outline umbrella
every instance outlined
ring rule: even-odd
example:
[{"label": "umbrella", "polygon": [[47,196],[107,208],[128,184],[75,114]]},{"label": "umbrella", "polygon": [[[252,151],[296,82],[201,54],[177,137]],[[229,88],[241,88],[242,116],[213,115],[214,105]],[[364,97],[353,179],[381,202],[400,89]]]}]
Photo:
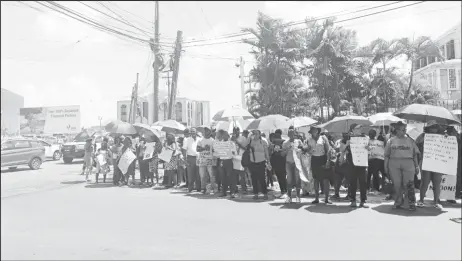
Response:
[{"label": "umbrella", "polygon": [[287,121],[287,127],[283,128],[287,130],[290,126],[294,126],[294,128],[297,128],[309,126],[314,124],[318,122],[317,121],[309,117],[296,117]]},{"label": "umbrella", "polygon": [[423,132],[421,131],[416,127],[408,127],[406,131],[406,132],[410,138],[411,137],[414,141],[418,138],[417,137]]},{"label": "umbrella", "polygon": [[368,126],[372,125],[372,122],[366,118],[362,116],[358,116],[348,115],[346,116],[336,117],[332,120],[318,126],[319,127],[326,130],[331,133],[345,133],[349,132],[350,125],[354,123],[366,126]]},{"label": "umbrella", "polygon": [[459,110],[453,110],[452,113],[456,115],[462,115],[462,110],[458,109]]},{"label": "umbrella", "polygon": [[378,113],[374,115],[368,117],[368,119],[372,122],[374,126],[387,126],[391,124],[391,123],[395,123],[399,121],[401,121],[401,119],[395,116],[390,112],[386,113]]},{"label": "umbrella", "polygon": [[427,122],[431,120],[435,120],[440,124],[450,125],[449,124],[461,123],[454,114],[446,108],[442,107],[425,104],[412,104],[404,107],[400,109],[393,113],[393,115],[403,119],[422,122]]},{"label": "umbrella", "polygon": [[289,118],[282,115],[276,114],[278,115],[269,115],[262,117],[259,118],[253,121],[248,125],[246,129],[248,130],[252,130],[256,129],[261,130],[270,130],[281,129],[287,126]]},{"label": "umbrella", "polygon": [[239,128],[241,132],[247,128],[251,121],[239,119],[241,120],[231,121],[221,121],[217,122],[216,126],[215,126],[217,130],[224,130],[231,134],[232,132],[233,134],[233,129],[234,127],[238,127]]},{"label": "umbrella", "polygon": [[92,138],[92,137],[87,131],[83,131],[79,133],[74,137],[74,139],[73,140],[78,142],[85,141],[87,140],[85,139]]},{"label": "umbrella", "polygon": [[205,128],[207,128],[211,129],[211,126],[205,125],[200,125],[202,126],[195,127],[197,131],[198,132],[203,133],[205,132]]},{"label": "umbrella", "polygon": [[254,117],[246,110],[242,108],[238,107],[232,107],[234,108],[224,109],[219,111],[214,115],[213,120],[216,121],[226,121],[228,120],[237,118],[246,120],[247,119],[254,119]]},{"label": "umbrella", "polygon": [[174,120],[167,120],[163,121],[159,121],[151,125],[153,127],[162,127],[162,129],[161,130],[167,133],[175,133],[179,134],[183,132],[186,128],[184,125]]},{"label": "umbrella", "polygon": [[105,126],[105,130],[110,133],[113,134],[132,135],[136,134],[137,133],[135,129],[132,124],[118,120],[115,120],[110,122]]},{"label": "umbrella", "polygon": [[146,124],[140,123],[134,123],[133,126],[137,132],[140,136],[150,137],[154,135],[155,136],[159,138],[160,138],[162,134],[160,130],[158,128],[154,128]]}]

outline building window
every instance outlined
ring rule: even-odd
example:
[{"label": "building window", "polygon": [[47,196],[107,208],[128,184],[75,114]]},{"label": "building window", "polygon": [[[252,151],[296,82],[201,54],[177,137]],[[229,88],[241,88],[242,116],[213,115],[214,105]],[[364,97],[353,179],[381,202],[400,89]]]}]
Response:
[{"label": "building window", "polygon": [[428,64],[431,64],[435,62],[436,61],[436,57],[432,56],[430,56],[428,60],[429,60]]},{"label": "building window", "polygon": [[127,120],[127,107],[126,105],[122,105],[121,108],[121,121],[126,122]]},{"label": "building window", "polygon": [[446,54],[447,60],[455,59],[455,55],[454,40],[449,41],[446,45]]},{"label": "building window", "polygon": [[176,121],[181,123],[182,121],[182,104],[181,102],[177,102],[175,106],[175,111]]},{"label": "building window", "polygon": [[143,117],[147,119],[148,119],[148,114],[149,116],[148,112],[149,112],[148,102],[143,102],[143,110],[142,114],[143,112]]},{"label": "building window", "polygon": [[447,69],[440,69],[440,80],[441,90],[442,92],[446,92],[448,89],[448,74]]},{"label": "building window", "polygon": [[455,69],[449,69],[449,89],[456,89],[456,78]]}]

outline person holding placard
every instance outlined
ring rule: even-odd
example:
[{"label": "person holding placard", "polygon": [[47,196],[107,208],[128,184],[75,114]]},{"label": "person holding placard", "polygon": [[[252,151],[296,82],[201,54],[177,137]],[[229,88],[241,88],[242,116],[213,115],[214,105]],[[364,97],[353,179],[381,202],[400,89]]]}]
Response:
[{"label": "person holding placard", "polygon": [[[460,134],[456,132],[458,131],[452,126],[448,126],[446,130],[447,135],[456,137],[458,146],[458,152],[457,167],[456,186],[455,199],[460,199],[461,197],[461,171],[462,163],[461,159],[462,155],[462,146]],[[455,200],[448,200],[449,203],[456,203]]]},{"label": "person holding placard", "polygon": [[220,160],[220,164],[219,171],[221,172],[222,184],[222,193],[219,197],[225,197],[229,186],[230,196],[231,198],[235,198],[235,194],[237,186],[236,182],[236,178],[235,174],[233,170],[233,156],[237,154],[236,151],[236,147],[235,143],[229,140],[229,133],[223,130],[219,130],[220,135],[223,139],[223,141],[214,142],[212,150],[214,154],[218,156]]},{"label": "person holding placard", "polygon": [[[351,198],[351,207],[357,207],[356,198],[356,193],[358,184],[359,182],[360,196],[361,201],[359,207],[364,208],[369,208],[365,205],[367,198],[367,191],[366,166],[358,166],[354,163],[353,159],[353,155],[351,147],[351,137],[366,137],[361,132],[361,125],[354,123],[350,125],[350,138],[347,142],[345,150],[346,154],[345,154],[347,165],[348,163],[350,171],[349,190],[349,194]],[[366,150],[368,150],[368,146],[366,144]]]},{"label": "person holding placard", "polygon": [[[131,185],[135,185],[135,170],[136,160],[133,160],[128,167],[126,174],[124,176],[123,185],[128,185],[128,183],[131,176],[132,179]],[[122,155],[128,150],[131,150],[133,154],[133,146],[131,138],[127,137],[126,137],[123,142]]]},{"label": "person holding placard", "polygon": [[406,136],[406,124],[400,121],[393,125],[396,132],[396,136],[392,137],[386,144],[384,156],[385,156],[385,171],[392,179],[394,187],[395,196],[393,208],[396,209],[401,208],[404,202],[403,194],[406,193],[409,204],[409,210],[414,211],[416,210],[416,199],[414,189],[414,177],[419,171],[418,157],[420,152],[414,141],[410,137]]},{"label": "person holding placard", "polygon": [[164,167],[164,178],[166,181],[166,187],[170,187],[173,186],[177,189],[179,185],[178,174],[178,169],[179,165],[178,162],[181,157],[182,157],[182,153],[181,153],[177,143],[175,142],[175,138],[173,134],[169,133],[168,135],[167,133],[166,140],[164,146],[164,150],[169,152],[172,155],[169,162],[165,162]]},{"label": "person holding placard", "polygon": [[207,188],[207,180],[210,179],[210,183],[211,187],[210,194],[212,195],[216,192],[216,188],[215,175],[213,171],[213,162],[212,149],[214,140],[211,136],[211,130],[205,126],[204,131],[204,138],[199,141],[197,146],[197,150],[199,153],[197,160],[197,164],[199,168],[199,172],[201,180],[201,185],[202,193],[205,194],[207,193],[206,186]]},{"label": "person holding placard", "polygon": [[[440,209],[440,211],[443,207],[440,203],[441,183],[443,175],[442,173],[428,171],[422,169],[421,172],[420,197],[420,199],[418,203],[418,207],[424,207],[424,199],[431,180],[433,189],[434,201],[433,201],[435,208]],[[417,146],[421,152],[420,157],[420,168],[422,168],[424,152],[425,148],[425,134],[438,134],[443,135],[445,128],[437,123],[436,121],[432,120],[427,122],[426,126],[424,128],[424,132],[417,137],[416,142]]]},{"label": "person holding placard", "polygon": [[285,157],[286,162],[285,167],[286,165],[287,181],[288,186],[287,189],[287,197],[285,203],[292,203],[292,190],[294,186],[296,189],[296,202],[301,203],[300,195],[301,185],[301,181],[299,172],[296,166],[294,157],[297,157],[296,153],[303,147],[303,143],[299,139],[295,139],[295,131],[293,128],[288,131],[289,140],[285,141],[282,145],[282,151],[281,155]]},{"label": "person holding placard", "polygon": [[[233,158],[233,166],[235,173],[236,171],[237,182],[241,187],[242,193],[246,194],[247,192],[247,180],[245,169],[242,165],[241,163],[242,159],[242,154],[244,153],[248,146],[248,140],[240,135],[240,131],[239,127],[234,127],[233,130],[233,134],[232,141],[235,142],[237,154]],[[236,193],[238,192],[237,190]]]}]

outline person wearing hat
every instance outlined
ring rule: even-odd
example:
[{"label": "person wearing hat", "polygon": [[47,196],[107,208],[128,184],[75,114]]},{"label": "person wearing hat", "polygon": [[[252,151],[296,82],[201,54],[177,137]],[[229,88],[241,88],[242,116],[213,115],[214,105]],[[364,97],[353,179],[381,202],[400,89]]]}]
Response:
[{"label": "person wearing hat", "polygon": [[303,147],[303,143],[299,139],[295,139],[295,129],[289,129],[288,132],[289,139],[285,141],[282,145],[282,154],[285,158],[285,163],[286,161],[285,167],[287,175],[287,194],[286,203],[292,203],[292,197],[291,193],[294,186],[296,189],[296,202],[301,203],[300,195],[301,185],[301,181],[299,171],[295,163],[295,157],[297,157],[296,152],[300,150],[300,147]]},{"label": "person wearing hat", "polygon": [[192,127],[189,131],[190,136],[186,138],[186,129],[185,132],[185,137],[182,149],[186,151],[187,170],[188,180],[188,192],[192,192],[195,187],[196,192],[201,192],[201,184],[200,180],[199,169],[196,162],[198,154],[197,150],[197,146],[200,139],[197,135],[196,129]]},{"label": "person wearing hat", "polygon": [[84,155],[84,163],[85,175],[86,175],[85,179],[87,182],[91,180],[88,179],[89,174],[91,174],[92,170],[92,156],[94,149],[92,143],[92,138],[87,138],[84,147],[85,154]]},{"label": "person wearing hat", "polygon": [[310,136],[307,141],[307,146],[306,148],[311,155],[311,169],[314,181],[315,200],[311,204],[319,204],[319,194],[320,186],[324,187],[325,204],[332,204],[329,200],[330,177],[329,174],[331,173],[326,170],[330,168],[330,147],[329,142],[326,137],[321,135],[321,128],[315,126],[311,126],[309,132]]},{"label": "person wearing hat", "polygon": [[[421,169],[420,199],[417,205],[419,207],[424,207],[424,199],[430,182],[432,182],[433,187],[434,201],[434,206],[438,209],[442,210],[442,206],[440,203],[441,183],[443,174],[429,171]],[[421,153],[420,158],[420,168],[422,167],[423,159],[423,155],[425,148],[425,134],[436,134],[443,135],[445,130],[445,126],[440,125],[434,120],[429,120],[424,128],[424,132],[417,137],[415,142]]]},{"label": "person wearing hat", "polygon": [[385,159],[385,171],[392,180],[394,188],[394,203],[393,208],[396,209],[401,208],[404,202],[403,194],[406,194],[409,204],[409,210],[414,211],[416,210],[416,200],[414,188],[414,176],[419,173],[419,167],[418,158],[420,153],[418,148],[412,138],[406,136],[406,124],[400,121],[392,125],[396,132],[396,136],[390,138],[385,147],[384,157]]},{"label": "person wearing hat", "polygon": [[217,191],[217,187],[215,179],[215,174],[213,171],[213,162],[212,149],[214,140],[211,136],[211,130],[205,126],[204,131],[204,138],[200,139],[197,146],[197,151],[199,152],[197,164],[199,168],[199,173],[201,180],[201,187],[203,194],[207,193],[206,186],[207,188],[207,181],[210,180],[211,186],[210,194],[213,195]]},{"label": "person wearing hat", "polygon": [[369,207],[365,205],[367,198],[367,186],[366,167],[360,166],[355,166],[352,157],[351,147],[350,145],[351,141],[351,137],[366,137],[361,132],[362,125],[356,124],[358,123],[354,123],[350,125],[350,138],[347,142],[347,147],[346,145],[345,151],[346,161],[349,166],[350,173],[349,176],[350,176],[348,192],[351,198],[351,202],[350,207],[357,207],[356,198],[356,193],[358,184],[359,182],[360,196],[361,201],[359,207],[365,208]]}]

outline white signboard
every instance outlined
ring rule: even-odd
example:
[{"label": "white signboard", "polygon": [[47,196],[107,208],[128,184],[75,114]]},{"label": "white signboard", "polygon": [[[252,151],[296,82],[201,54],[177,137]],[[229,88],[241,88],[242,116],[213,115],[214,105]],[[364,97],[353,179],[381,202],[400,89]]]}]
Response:
[{"label": "white signboard", "polygon": [[21,135],[28,134],[43,134],[66,133],[64,134],[73,133],[77,133],[81,131],[81,124],[80,105],[75,105],[73,106],[40,107],[28,108],[20,108],[20,121],[21,125],[20,130]]},{"label": "white signboard", "polygon": [[444,135],[434,134],[425,134],[423,160],[422,165],[422,169],[429,171],[436,172],[448,175],[457,175],[457,161],[459,156],[458,153],[458,146],[456,137],[451,136],[445,137]]},{"label": "white signboard", "polygon": [[369,143],[369,150],[370,156],[371,158],[384,159],[384,142],[379,140],[370,140]]},{"label": "white signboard", "polygon": [[165,149],[165,147],[160,154],[158,156],[159,159],[164,160],[162,161],[169,163],[173,155],[174,151],[169,149]]},{"label": "white signboard", "polygon": [[144,154],[144,158],[143,158],[144,160],[151,159],[153,157],[156,144],[156,142],[149,142],[151,143],[146,143],[146,148]]},{"label": "white signboard", "polygon": [[213,145],[213,156],[223,158],[230,158],[234,155],[232,153],[234,144],[230,143],[232,142],[226,141],[221,142],[219,141],[215,141]]},{"label": "white signboard", "polygon": [[130,165],[136,158],[135,154],[129,149],[127,149],[121,157],[118,166],[119,168],[123,174],[126,174]]},{"label": "white signboard", "polygon": [[[441,188],[440,199],[453,200],[455,200],[455,196],[456,186],[457,177],[456,176],[448,175],[443,175],[442,180],[440,187]],[[426,195],[427,198],[434,198],[433,189],[433,185],[431,182],[428,187],[428,189]]]},{"label": "white signboard", "polygon": [[355,166],[359,166],[368,167],[368,149],[367,151],[366,147],[368,144],[368,137],[351,137],[350,142],[350,147],[352,155],[352,159]]}]

